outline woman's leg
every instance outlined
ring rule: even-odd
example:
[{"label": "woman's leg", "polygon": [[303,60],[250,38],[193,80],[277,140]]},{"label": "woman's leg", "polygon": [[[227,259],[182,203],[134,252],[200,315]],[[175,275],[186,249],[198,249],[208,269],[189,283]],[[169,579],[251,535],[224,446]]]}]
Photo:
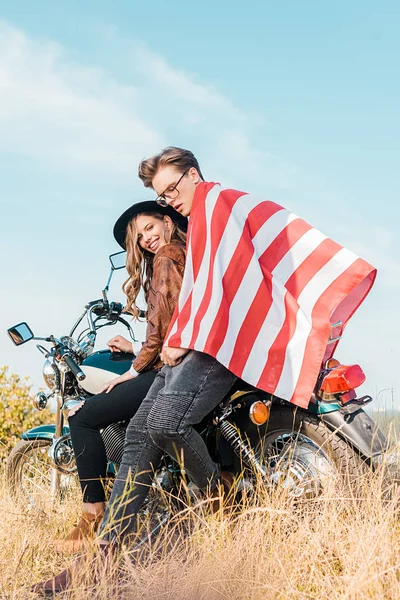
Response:
[{"label": "woman's leg", "polygon": [[108,393],[99,394],[87,400],[82,407],[69,419],[70,432],[80,481],[83,493],[83,502],[89,504],[104,503],[104,492],[102,480],[106,477],[107,460],[104,446],[100,430],[112,423],[131,419],[137,411],[153,382],[156,375],[156,371],[152,370],[140,374],[134,379],[119,384]]},{"label": "woman's leg", "polygon": [[80,409],[71,416],[69,420],[70,429],[80,481],[83,493],[83,508],[81,516],[77,524],[63,541],[56,542],[56,546],[60,552],[79,551],[84,539],[92,537],[97,529],[102,519],[105,507],[103,481],[106,476],[107,458],[100,430],[114,422],[129,420],[135,414],[156,376],[156,371],[152,370],[139,375],[135,378],[116,386],[108,393],[99,394],[87,400]]}]

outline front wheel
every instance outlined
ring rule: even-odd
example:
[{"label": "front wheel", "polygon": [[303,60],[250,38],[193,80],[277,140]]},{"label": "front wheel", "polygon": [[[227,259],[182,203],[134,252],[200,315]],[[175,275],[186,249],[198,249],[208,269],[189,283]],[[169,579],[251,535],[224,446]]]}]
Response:
[{"label": "front wheel", "polygon": [[12,496],[19,503],[29,508],[38,510],[47,513],[53,510],[65,499],[79,492],[79,483],[75,474],[62,474],[55,469],[47,453],[53,441],[42,439],[34,440],[21,440],[12,450],[7,460],[6,473],[8,485]]},{"label": "front wheel", "polygon": [[319,418],[300,409],[284,406],[273,406],[268,423],[259,428],[250,422],[245,427],[245,431],[257,458],[262,464],[267,473],[268,483],[285,488],[290,496],[298,498],[315,498],[334,481],[354,484],[366,471],[366,463],[358,453],[340,437],[327,428]]}]

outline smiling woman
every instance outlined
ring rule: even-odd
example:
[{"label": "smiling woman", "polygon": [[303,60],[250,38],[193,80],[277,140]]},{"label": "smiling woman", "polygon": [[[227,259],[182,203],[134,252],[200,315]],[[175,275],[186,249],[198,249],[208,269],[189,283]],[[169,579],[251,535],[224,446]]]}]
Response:
[{"label": "smiling woman", "polygon": [[169,239],[169,230],[172,224],[170,218],[166,217],[160,217],[149,215],[139,215],[136,220],[136,228],[138,236],[138,243],[143,249],[155,252],[161,247],[167,243],[167,236]]},{"label": "smiling woman", "polygon": [[105,497],[103,483],[107,470],[107,460],[100,431],[109,424],[122,421],[130,421],[141,404],[161,367],[160,353],[164,338],[179,295],[185,264],[185,233],[187,221],[172,209],[159,207],[154,201],[136,203],[121,215],[114,227],[114,238],[127,252],[126,268],[129,276],[123,287],[127,300],[125,311],[138,318],[140,313],[135,300],[142,289],[148,307],[146,339],[139,350],[134,349],[130,341],[117,335],[109,341],[108,345],[112,352],[136,353],[131,368],[117,378],[107,382],[97,395],[87,399],[69,414],[69,427],[84,501],[82,515],[77,525],[65,539],[57,544],[60,551],[78,550],[83,543],[83,539],[92,535],[102,519]]},{"label": "smiling woman", "polygon": [[[156,212],[143,212],[130,220],[127,229],[126,243],[127,253],[127,269],[131,275],[124,284],[123,288],[127,298],[127,306],[135,317],[139,317],[140,311],[136,304],[136,299],[142,286],[147,297],[149,292],[150,282],[153,276],[153,265],[155,257],[159,250],[173,239],[185,243],[185,235],[174,222],[169,215]],[[144,268],[139,266],[144,264]]]}]

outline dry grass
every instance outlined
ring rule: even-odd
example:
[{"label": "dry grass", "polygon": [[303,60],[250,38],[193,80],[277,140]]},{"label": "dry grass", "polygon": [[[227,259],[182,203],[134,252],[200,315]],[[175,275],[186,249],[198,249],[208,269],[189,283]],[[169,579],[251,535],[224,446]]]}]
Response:
[{"label": "dry grass", "polygon": [[[367,473],[358,492],[338,495],[335,485],[316,501],[297,505],[280,491],[269,493],[261,489],[256,502],[248,497],[239,513],[228,517],[219,513],[213,516],[199,509],[195,512],[189,509],[157,542],[134,563],[124,550],[118,561],[123,565],[124,581],[115,589],[115,569],[100,564],[99,584],[93,587],[93,574],[99,562],[92,556],[86,561],[84,577],[76,578],[75,589],[58,597],[71,600],[123,598],[127,599],[204,600],[326,599],[400,598],[400,528],[397,484],[393,481],[387,486],[381,473]],[[71,557],[63,557],[55,553],[51,542],[66,533],[78,509],[77,501],[46,517],[25,513],[12,502],[4,485],[0,498],[2,517],[0,540],[0,596],[2,600],[24,600],[35,597],[27,591],[32,584],[55,573],[71,563]],[[185,525],[190,521],[190,536]]]}]

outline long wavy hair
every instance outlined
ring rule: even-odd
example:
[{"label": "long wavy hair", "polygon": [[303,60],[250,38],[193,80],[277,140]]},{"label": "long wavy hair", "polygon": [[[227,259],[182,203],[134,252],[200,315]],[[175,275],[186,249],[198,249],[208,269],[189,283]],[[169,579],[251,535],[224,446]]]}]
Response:
[{"label": "long wavy hair", "polygon": [[[143,288],[146,302],[147,304],[150,283],[153,273],[153,263],[155,255],[141,247],[138,242],[138,233],[136,224],[136,220],[139,215],[137,215],[130,220],[127,227],[126,238],[126,243],[127,257],[126,266],[129,276],[127,280],[123,284],[122,288],[127,298],[127,303],[124,310],[126,312],[130,312],[135,318],[139,318],[140,310],[137,306],[136,301],[141,288]],[[172,220],[172,227],[166,240],[167,243],[174,242],[179,242],[186,243],[186,233]],[[156,212],[142,212],[140,215],[153,217],[164,222],[164,215]]]}]

